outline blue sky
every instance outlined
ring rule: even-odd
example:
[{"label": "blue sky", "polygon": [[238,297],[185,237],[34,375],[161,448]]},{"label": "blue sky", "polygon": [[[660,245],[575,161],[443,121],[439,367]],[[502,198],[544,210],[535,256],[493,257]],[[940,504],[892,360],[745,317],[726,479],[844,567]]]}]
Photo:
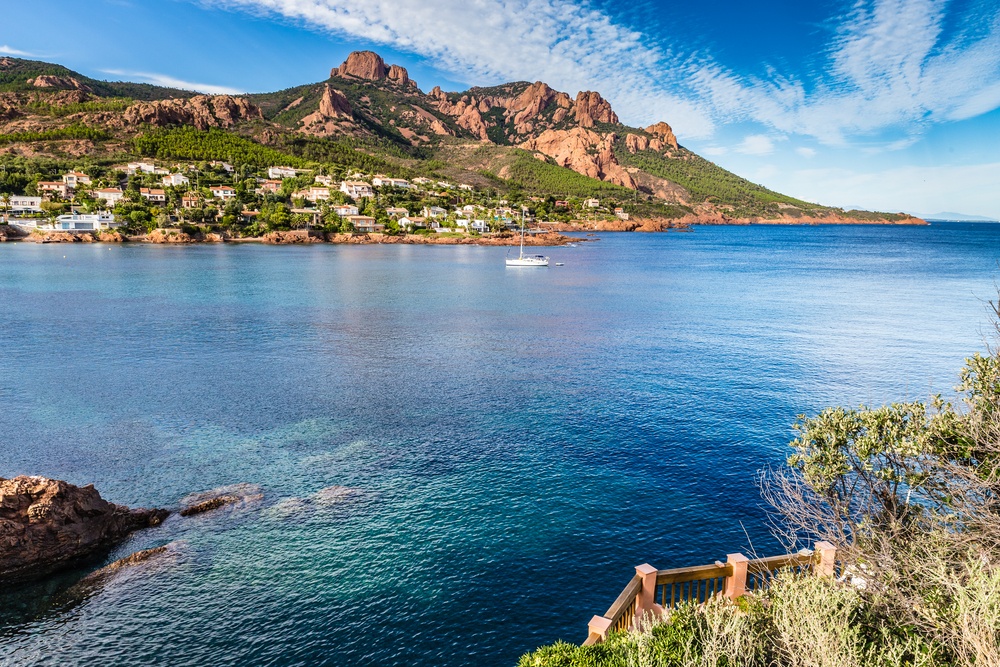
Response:
[{"label": "blue sky", "polygon": [[372,49],[406,68],[425,92],[437,84],[450,91],[520,79],[542,80],[564,91],[597,90],[610,100],[623,121],[638,126],[665,119],[684,145],[745,177],[791,195],[828,204],[923,213],[954,211],[1000,218],[1000,2],[996,0],[830,0],[750,3],[737,0],[701,0],[696,3],[593,0],[79,0],[3,1],[0,52],[54,61],[96,78],[144,80],[211,92],[269,91],[322,79],[354,49]]}]

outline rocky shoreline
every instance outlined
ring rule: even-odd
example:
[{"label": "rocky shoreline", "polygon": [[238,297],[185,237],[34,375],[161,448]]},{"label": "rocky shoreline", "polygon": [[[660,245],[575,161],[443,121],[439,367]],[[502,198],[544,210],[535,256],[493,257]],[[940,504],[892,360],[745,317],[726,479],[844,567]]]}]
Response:
[{"label": "rocky shoreline", "polygon": [[159,525],[171,512],[164,509],[133,509],[105,501],[92,485],[80,487],[61,481],[35,476],[21,476],[11,479],[0,478],[0,584],[19,583],[44,577],[110,550],[135,531]]},{"label": "rocky shoreline", "polygon": [[[31,243],[135,243],[179,245],[206,243],[259,243],[271,245],[342,244],[476,245],[483,246],[519,246],[520,236],[512,232],[493,235],[453,237],[436,235],[432,236],[412,234],[393,235],[373,233],[328,233],[302,230],[283,232],[272,232],[260,237],[230,237],[219,233],[190,234],[177,230],[156,230],[145,236],[126,236],[112,229],[92,232],[79,232],[57,231],[36,232],[20,237],[0,238],[4,240]],[[546,247],[561,246],[581,241],[555,232],[548,232],[524,237],[524,246]]]},{"label": "rocky shoreline", "polygon": [[[127,236],[115,230],[104,230],[91,232],[39,231],[26,233],[10,225],[0,225],[0,241],[18,241],[32,243],[138,243],[179,245],[202,243],[259,243],[272,245],[327,244],[386,244],[516,246],[520,244],[520,236],[513,232],[458,237],[441,235],[362,233],[328,233],[312,230],[276,231],[257,237],[234,237],[220,233],[189,234],[176,229],[158,229],[145,235]],[[538,247],[555,247],[590,239],[567,237],[564,233],[597,232],[636,232],[651,233],[673,231],[692,231],[693,226],[802,225],[861,225],[920,226],[930,224],[921,218],[908,217],[897,220],[863,220],[837,215],[770,218],[730,218],[720,215],[692,215],[676,219],[634,218],[630,220],[574,221],[570,223],[541,223],[546,232],[525,236],[524,245]]]}]

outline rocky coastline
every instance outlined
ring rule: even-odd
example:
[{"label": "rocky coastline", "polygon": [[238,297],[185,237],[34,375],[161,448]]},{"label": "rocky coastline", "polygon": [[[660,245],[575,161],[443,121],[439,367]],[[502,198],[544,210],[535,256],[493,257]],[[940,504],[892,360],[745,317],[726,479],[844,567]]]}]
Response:
[{"label": "rocky coastline", "polygon": [[[393,235],[374,233],[328,233],[304,230],[271,232],[261,237],[232,237],[219,233],[189,234],[179,230],[157,230],[146,235],[138,236],[127,236],[113,230],[78,232],[55,231],[35,232],[23,237],[6,239],[32,243],[139,243],[177,245],[204,243],[259,243],[271,245],[332,244],[349,244],[353,245],[372,244],[449,245],[510,246],[520,245],[520,236],[512,232],[474,236],[456,236],[405,234]],[[524,237],[524,246],[562,246],[582,240],[553,232],[547,232]]]},{"label": "rocky coastline", "polygon": [[133,509],[105,501],[92,485],[79,487],[63,481],[34,476],[20,476],[12,479],[0,479],[0,584],[19,583],[41,578],[103,554],[122,542],[135,531],[159,525],[171,513],[164,509]]}]

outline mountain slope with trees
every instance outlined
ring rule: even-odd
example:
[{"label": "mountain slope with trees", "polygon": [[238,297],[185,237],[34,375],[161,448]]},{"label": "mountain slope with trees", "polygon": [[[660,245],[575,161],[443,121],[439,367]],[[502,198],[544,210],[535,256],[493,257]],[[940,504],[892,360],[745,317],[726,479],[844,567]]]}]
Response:
[{"label": "mountain slope with trees", "polygon": [[50,160],[65,166],[103,168],[141,156],[172,160],[221,160],[261,168],[277,161],[291,165],[315,165],[325,170],[451,180],[500,193],[558,199],[596,197],[634,217],[700,223],[794,222],[920,222],[908,215],[847,211],[801,201],[747,181],[681,147],[668,123],[661,122],[643,129],[625,126],[599,92],[583,91],[572,97],[541,82],[517,82],[450,93],[438,89],[424,93],[401,66],[387,64],[373,52],[354,52],[323,81],[271,93],[211,96],[144,84],[96,81],[59,65],[8,57],[0,58],[0,159]]}]

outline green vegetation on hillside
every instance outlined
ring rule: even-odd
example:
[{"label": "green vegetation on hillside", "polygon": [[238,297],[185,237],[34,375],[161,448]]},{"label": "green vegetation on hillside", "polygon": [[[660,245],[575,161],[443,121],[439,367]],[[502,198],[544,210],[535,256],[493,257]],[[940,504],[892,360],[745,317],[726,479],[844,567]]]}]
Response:
[{"label": "green vegetation on hillside", "polygon": [[74,114],[81,113],[122,112],[135,101],[128,98],[118,98],[113,97],[60,105],[42,100],[37,100],[25,106],[34,113],[56,117],[63,117]]},{"label": "green vegetation on hillside", "polygon": [[31,142],[72,139],[85,139],[93,141],[100,141],[108,139],[112,136],[105,130],[75,124],[65,127],[39,131],[14,132],[0,135],[0,144],[23,142]]},{"label": "green vegetation on hillside", "polygon": [[675,151],[676,157],[666,157],[653,151],[644,151],[633,154],[624,149],[616,151],[622,166],[635,167],[655,176],[661,177],[678,184],[689,192],[694,203],[711,202],[732,207],[732,214],[736,217],[775,217],[779,211],[777,204],[788,204],[804,210],[825,210],[821,206],[783,195],[746,180],[682,148]]},{"label": "green vegetation on hillside", "polygon": [[282,164],[294,167],[305,167],[305,160],[257,143],[236,134],[214,129],[204,131],[188,126],[175,128],[151,131],[134,138],[133,143],[137,155],[163,159],[214,160],[223,160],[241,164],[266,165]]},{"label": "green vegetation on hillside", "polygon": [[37,88],[27,82],[37,76],[44,75],[72,78],[88,88],[95,94],[102,97],[118,97],[142,100],[152,100],[194,96],[198,93],[142,83],[101,81],[82,75],[63,66],[44,62],[17,58],[3,57],[7,65],[0,69],[0,92],[24,92],[29,91],[52,92],[50,88]]}]

